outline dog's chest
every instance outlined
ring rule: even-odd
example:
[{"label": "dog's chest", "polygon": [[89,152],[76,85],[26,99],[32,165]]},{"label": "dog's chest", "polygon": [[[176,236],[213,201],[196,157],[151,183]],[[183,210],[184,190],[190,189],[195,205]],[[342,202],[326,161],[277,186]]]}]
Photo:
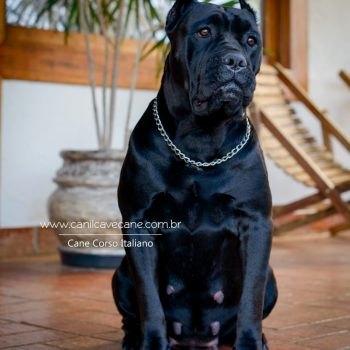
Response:
[{"label": "dog's chest", "polygon": [[206,230],[221,230],[225,229],[233,233],[236,219],[240,217],[242,213],[240,206],[232,195],[218,192],[218,184],[202,183],[196,181],[192,181],[180,189],[178,188],[160,193],[154,197],[151,208],[147,211],[146,216],[152,220],[181,222],[178,228],[188,231],[193,234],[197,233],[206,227]]}]

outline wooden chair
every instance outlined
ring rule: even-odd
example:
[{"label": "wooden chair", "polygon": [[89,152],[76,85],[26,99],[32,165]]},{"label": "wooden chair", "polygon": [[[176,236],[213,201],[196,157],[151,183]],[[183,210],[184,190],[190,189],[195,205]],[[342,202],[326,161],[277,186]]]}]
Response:
[{"label": "wooden chair", "polygon": [[[283,171],[294,179],[306,185],[315,188],[316,192],[312,195],[274,209],[275,223],[276,221],[275,233],[282,233],[337,213],[341,214],[344,220],[343,224],[331,228],[331,232],[335,233],[350,226],[350,206],[340,195],[350,189],[350,170],[335,160],[332,151],[331,136],[335,137],[350,153],[350,141],[344,134],[329,118],[325,112],[321,111],[309,97],[304,89],[295,82],[289,72],[279,64],[272,66],[264,64],[257,78],[257,88],[255,94],[253,106],[253,113],[259,120],[259,132],[264,153],[276,163]],[[321,124],[323,135],[323,144],[318,143],[305,126],[303,122],[291,105],[285,91],[285,87],[300,101],[308,108]],[[303,215],[296,215],[297,212],[303,212]]]},{"label": "wooden chair", "polygon": [[339,73],[339,75],[341,78],[350,89],[350,74],[347,72],[343,70],[342,69]]}]

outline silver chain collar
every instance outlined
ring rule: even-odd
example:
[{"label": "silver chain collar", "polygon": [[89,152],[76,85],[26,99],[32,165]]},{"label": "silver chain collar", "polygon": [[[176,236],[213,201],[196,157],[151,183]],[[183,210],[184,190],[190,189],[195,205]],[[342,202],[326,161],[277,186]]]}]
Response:
[{"label": "silver chain collar", "polygon": [[157,128],[166,143],[169,147],[175,154],[179,158],[187,164],[192,165],[196,167],[211,167],[223,163],[227,161],[236,155],[247,143],[250,137],[251,131],[251,126],[249,122],[247,115],[246,118],[246,132],[241,142],[229,152],[221,158],[216,159],[210,162],[204,162],[196,161],[191,159],[182,152],[171,140],[165,130],[159,116],[157,98],[155,98],[153,104],[153,116],[156,123]]}]

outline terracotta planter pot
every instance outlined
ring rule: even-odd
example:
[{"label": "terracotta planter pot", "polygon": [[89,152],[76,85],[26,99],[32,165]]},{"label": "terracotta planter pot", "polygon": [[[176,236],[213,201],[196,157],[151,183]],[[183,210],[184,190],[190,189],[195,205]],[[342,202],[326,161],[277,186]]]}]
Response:
[{"label": "terracotta planter pot", "polygon": [[69,265],[87,267],[116,268],[124,254],[124,249],[120,247],[122,237],[118,223],[122,221],[117,202],[117,189],[120,172],[124,156],[121,152],[115,151],[62,151],[61,155],[64,161],[63,165],[58,171],[54,180],[58,186],[55,192],[50,196],[48,204],[50,222],[55,223],[60,243],[59,247],[62,263]]}]

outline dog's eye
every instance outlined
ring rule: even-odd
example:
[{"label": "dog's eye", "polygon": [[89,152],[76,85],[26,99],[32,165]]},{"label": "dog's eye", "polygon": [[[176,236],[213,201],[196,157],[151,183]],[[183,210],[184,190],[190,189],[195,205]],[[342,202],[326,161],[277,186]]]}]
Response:
[{"label": "dog's eye", "polygon": [[255,46],[257,44],[257,40],[253,37],[249,37],[247,41],[247,44],[250,46]]},{"label": "dog's eye", "polygon": [[199,36],[205,38],[203,37],[208,37],[210,34],[210,29],[206,27],[201,29],[197,32]]}]

